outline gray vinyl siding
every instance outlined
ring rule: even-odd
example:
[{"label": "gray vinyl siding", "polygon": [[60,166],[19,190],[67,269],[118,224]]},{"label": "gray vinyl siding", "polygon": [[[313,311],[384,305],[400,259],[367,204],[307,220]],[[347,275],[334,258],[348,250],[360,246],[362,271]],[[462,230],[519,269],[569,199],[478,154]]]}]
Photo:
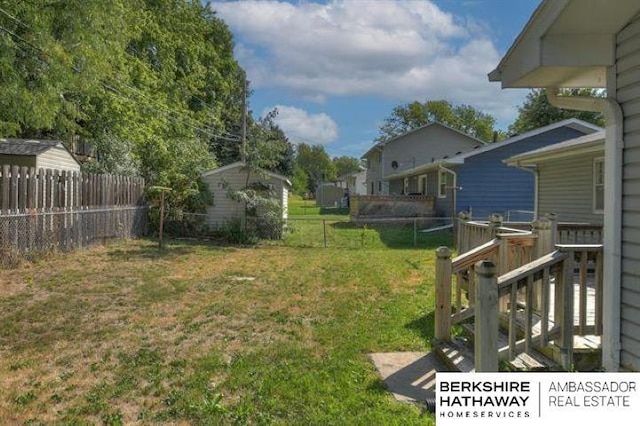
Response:
[{"label": "gray vinyl siding", "polygon": [[621,105],[624,116],[623,185],[622,194],[622,271],[621,284],[622,288],[621,307],[621,368],[640,371],[640,19],[637,17],[617,35],[617,98]]},{"label": "gray vinyl siding", "polygon": [[[213,205],[206,208],[207,215],[206,221],[209,226],[214,229],[218,229],[233,219],[240,219],[244,218],[244,204],[230,199],[227,194],[229,190],[239,190],[245,187],[246,183],[246,173],[240,167],[236,167],[213,174],[210,174],[202,177],[203,182],[207,185],[214,198]],[[283,206],[287,205],[287,197],[288,189],[286,184],[281,180],[270,176],[269,181],[272,184],[277,197],[283,201]],[[250,180],[251,183],[261,180],[257,175],[253,175]],[[282,216],[286,218],[286,206]]]},{"label": "gray vinyl siding", "polygon": [[559,159],[542,161],[538,163],[538,217],[550,213],[556,213],[558,222],[566,222],[603,223],[604,215],[593,211],[593,171],[594,159],[603,157],[605,152],[600,153],[585,154]]},{"label": "gray vinyl siding", "polygon": [[36,167],[39,168],[65,170],[80,171],[80,165],[63,146],[59,145],[60,146],[53,147],[38,155],[36,161]]},{"label": "gray vinyl siding", "polygon": [[366,194],[371,195],[378,195],[381,193],[378,189],[378,182],[382,180],[382,175],[381,152],[377,150],[373,150],[369,155],[365,157],[367,161],[366,180]]},{"label": "gray vinyl siding", "polygon": [[[390,141],[384,146],[383,163],[383,173],[385,177],[389,175],[397,173],[447,157],[452,157],[457,154],[471,150],[482,143],[470,137],[437,124],[432,124]],[[391,167],[395,160],[397,168]]]}]

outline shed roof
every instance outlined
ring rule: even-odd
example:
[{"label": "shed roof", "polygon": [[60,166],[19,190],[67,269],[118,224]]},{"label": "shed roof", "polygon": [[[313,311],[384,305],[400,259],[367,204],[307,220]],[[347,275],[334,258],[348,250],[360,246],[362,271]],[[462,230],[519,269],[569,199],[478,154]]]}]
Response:
[{"label": "shed roof", "polygon": [[[206,171],[202,173],[202,177],[204,177],[221,173],[225,171],[231,170],[237,168],[242,168],[247,166],[244,162],[238,161],[218,168]],[[291,187],[292,185],[289,179],[284,176],[278,174],[267,170],[261,169],[267,176],[280,180],[284,182]]]},{"label": "shed roof", "polygon": [[54,147],[58,146],[63,147],[62,142],[57,140],[43,140],[21,139],[4,139],[0,139],[0,154],[9,155],[21,155],[32,156],[41,154]]}]

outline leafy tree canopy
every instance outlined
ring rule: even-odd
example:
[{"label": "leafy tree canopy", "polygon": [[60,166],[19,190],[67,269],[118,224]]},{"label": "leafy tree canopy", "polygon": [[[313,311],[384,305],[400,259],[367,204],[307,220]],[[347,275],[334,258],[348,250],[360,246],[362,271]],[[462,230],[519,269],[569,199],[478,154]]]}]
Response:
[{"label": "leafy tree canopy", "polygon": [[239,134],[232,124],[241,122],[243,73],[233,55],[233,37],[226,24],[208,7],[195,0],[24,0],[0,0],[0,109],[0,134],[4,136],[59,139],[65,142],[78,137],[88,140],[99,152],[99,160],[88,167],[93,171],[139,174],[151,185],[172,186],[168,201],[170,206],[180,209],[201,207],[201,188],[197,181],[201,171],[214,165],[214,159],[208,148],[212,139],[222,136],[230,140],[237,140]]},{"label": "leafy tree canopy", "polygon": [[322,145],[309,145],[302,143],[297,146],[296,165],[307,173],[308,177],[308,187],[310,191],[315,192],[316,186],[322,182],[328,182],[335,181],[336,177],[336,170],[335,165],[327,153]]},{"label": "leafy tree canopy", "polygon": [[333,161],[336,171],[336,175],[338,178],[347,174],[360,171],[361,167],[361,163],[357,158],[346,156],[342,156],[340,157],[334,157],[332,161]]},{"label": "leafy tree canopy", "polygon": [[484,141],[489,142],[495,140],[494,129],[496,122],[495,118],[490,115],[480,111],[469,105],[453,105],[445,100],[428,100],[423,103],[418,101],[395,107],[390,116],[385,119],[379,130],[379,135],[375,141],[383,141],[400,135],[435,121],[456,129]]},{"label": "leafy tree canopy", "polygon": [[[508,129],[509,133],[514,135],[526,132],[547,125],[571,118],[577,118],[594,124],[600,126],[604,126],[604,118],[601,113],[560,109],[553,106],[549,103],[544,89],[535,89],[530,91],[522,105],[518,107],[518,115],[514,123],[510,125]],[[576,96],[603,96],[602,92],[595,89],[567,89],[561,93],[565,95]]]}]

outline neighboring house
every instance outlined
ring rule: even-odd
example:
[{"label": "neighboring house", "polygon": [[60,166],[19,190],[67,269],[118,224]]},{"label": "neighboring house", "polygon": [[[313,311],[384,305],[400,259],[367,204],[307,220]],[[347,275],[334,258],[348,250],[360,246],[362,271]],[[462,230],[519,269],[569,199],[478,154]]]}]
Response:
[{"label": "neighboring house", "polygon": [[[206,222],[213,229],[218,229],[233,220],[245,220],[245,206],[242,202],[236,201],[229,197],[229,192],[241,190],[247,188],[247,170],[245,164],[241,162],[236,162],[228,165],[204,172],[201,177],[203,181],[208,187],[214,198],[213,205],[207,208],[207,215]],[[264,171],[259,174],[250,172],[248,184],[267,183],[281,204],[282,219],[287,219],[287,209],[288,195],[292,183],[285,177],[268,171]],[[264,212],[258,211],[257,216]]]},{"label": "neighboring house", "polygon": [[500,142],[489,144],[446,158],[439,158],[432,162],[388,176],[391,181],[402,181],[406,193],[418,193],[434,196],[436,214],[442,216],[451,216],[463,211],[471,212],[473,218],[486,219],[490,214],[497,213],[520,220],[531,220],[533,215],[535,194],[535,176],[529,171],[506,166],[502,161],[511,156],[602,130],[595,125],[576,119],[568,119],[515,136]]},{"label": "neighboring house", "polygon": [[350,195],[367,195],[366,176],[367,171],[364,169],[359,171],[350,173],[339,177],[337,182],[337,186],[341,188],[346,189]]},{"label": "neighboring house", "polygon": [[605,192],[604,177],[604,130],[589,135],[514,156],[504,161],[510,166],[531,169],[535,176],[536,188],[535,210],[538,216],[555,213],[559,222],[602,224],[604,217],[604,196]]},{"label": "neighboring house", "polygon": [[[604,183],[606,187],[604,198],[604,275],[602,355],[604,368],[610,371],[625,370],[640,371],[640,89],[640,2],[636,0],[599,1],[593,0],[545,0],[539,6],[519,36],[494,71],[489,74],[489,80],[501,82],[503,88],[546,88],[551,103],[562,108],[602,111],[607,123],[604,146]],[[558,96],[555,88],[589,87],[606,89],[607,99]]]},{"label": "neighboring house", "polygon": [[61,141],[53,140],[8,139],[0,139],[0,165],[23,166],[39,169],[51,169],[73,171],[80,172],[80,165],[76,159],[67,149]]},{"label": "neighboring house", "polygon": [[390,179],[390,176],[434,161],[439,158],[455,155],[485,144],[481,141],[464,133],[437,122],[433,122],[386,141],[377,143],[361,157],[367,161],[366,186],[368,195],[408,195],[402,179]]}]

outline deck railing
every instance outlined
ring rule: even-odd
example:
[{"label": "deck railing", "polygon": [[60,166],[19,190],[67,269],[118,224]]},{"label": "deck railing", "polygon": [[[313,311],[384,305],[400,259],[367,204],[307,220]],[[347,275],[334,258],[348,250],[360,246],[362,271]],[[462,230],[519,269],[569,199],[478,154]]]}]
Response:
[{"label": "deck railing", "polygon": [[[485,221],[472,220],[470,215],[464,211],[458,215],[457,226],[457,234],[456,247],[459,253],[464,253],[489,241],[501,232],[525,233],[531,231],[534,222],[504,222],[502,216],[498,214],[493,214]],[[555,214],[550,214],[545,216],[554,232],[552,236],[554,243],[563,244],[601,244],[603,240],[603,228],[601,224],[567,222],[558,222]]]},{"label": "deck railing", "polygon": [[[497,298],[505,296],[509,298],[508,324],[508,348],[502,355],[497,345],[490,341],[482,342],[476,350],[496,355],[500,358],[514,359],[518,353],[529,352],[534,348],[544,348],[553,340],[560,353],[560,362],[564,369],[571,369],[574,335],[602,335],[602,245],[559,245],[557,250],[530,263],[499,277],[490,273],[479,277],[477,292],[492,291],[497,287]],[[587,268],[590,261],[594,265],[593,282],[592,287],[595,293],[595,313],[593,318],[588,322],[588,273]],[[498,303],[487,307],[475,315],[482,317],[484,315],[494,316],[499,315]],[[534,300],[537,288],[542,296],[540,308],[536,309]],[[521,340],[517,337],[522,327],[524,336]],[[484,322],[476,317],[476,322],[480,327]],[[575,265],[579,265],[577,277],[574,271]],[[519,296],[524,292],[524,301],[519,300]]]},{"label": "deck railing", "polygon": [[603,226],[599,224],[577,223],[557,223],[557,242],[560,244],[601,244],[603,241]]},{"label": "deck railing", "polygon": [[[534,222],[531,231],[522,231],[515,229],[500,227],[495,228],[496,233],[494,238],[452,259],[450,250],[444,246],[437,250],[437,261],[436,266],[437,272],[436,297],[439,297],[439,288],[442,298],[449,297],[448,325],[456,324],[474,315],[476,279],[475,265],[481,260],[490,260],[496,265],[499,274],[505,273],[528,263],[540,256],[553,250],[552,228],[549,220],[544,219]],[[443,325],[443,333],[435,338],[450,339],[450,334]],[[455,312],[450,311],[451,296],[451,292],[455,298],[454,304]],[[447,314],[437,309],[435,314],[441,318]],[[504,301],[502,307],[503,312],[506,307]]]},{"label": "deck railing", "polygon": [[[520,225],[504,227],[496,215],[487,223],[464,222],[460,229],[461,241],[481,243],[451,260],[451,250],[441,246],[436,252],[436,284],[435,339],[450,340],[452,326],[473,316],[475,321],[476,370],[489,369],[500,359],[512,359],[518,354],[536,347],[545,347],[552,339],[562,353],[561,364],[568,369],[572,359],[573,335],[600,335],[602,331],[602,244],[565,244],[566,241],[590,243],[601,239],[600,226],[571,224],[561,227],[559,232],[553,217],[540,219],[531,223],[531,231],[523,231]],[[509,345],[504,348],[497,348],[497,337],[480,337],[493,331],[482,330],[482,325],[496,328],[500,318],[507,318]],[[589,293],[594,295],[595,307],[589,306]],[[493,354],[494,360],[489,361],[489,353]]]}]

